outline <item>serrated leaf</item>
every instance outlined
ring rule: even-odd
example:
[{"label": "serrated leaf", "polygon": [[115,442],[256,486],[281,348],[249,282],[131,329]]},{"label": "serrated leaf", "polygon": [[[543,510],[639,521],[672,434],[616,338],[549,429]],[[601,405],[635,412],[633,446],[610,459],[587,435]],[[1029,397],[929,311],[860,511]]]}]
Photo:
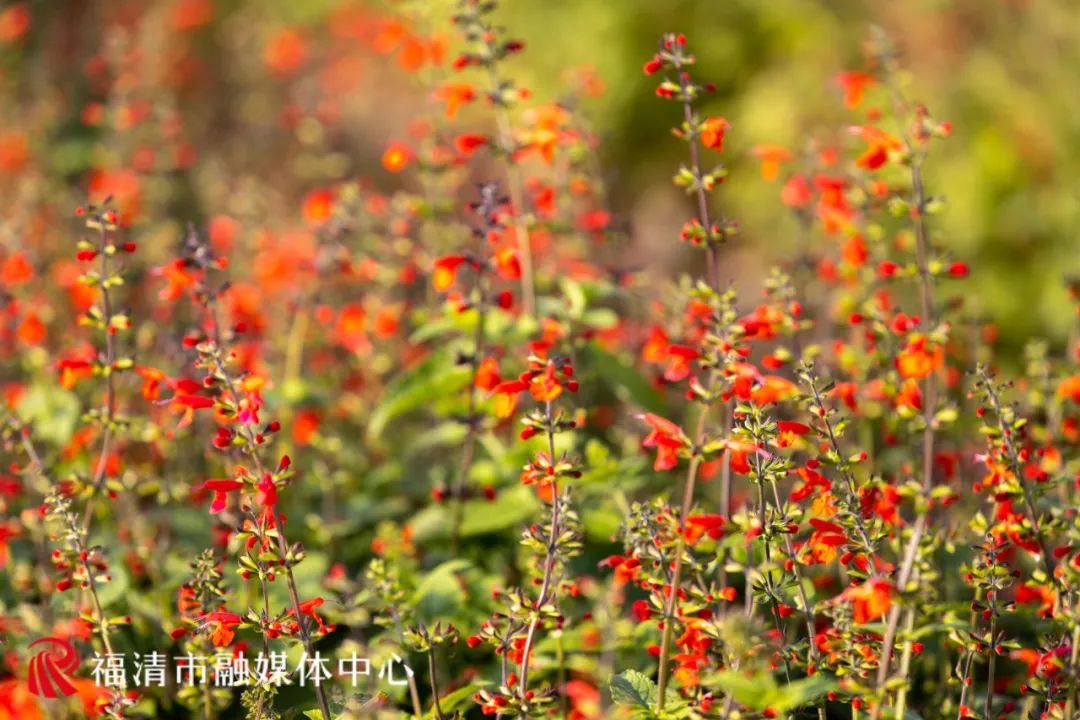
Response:
[{"label": "serrated leaf", "polygon": [[635,670],[629,670],[612,677],[609,687],[613,702],[620,705],[629,705],[647,708],[655,701],[657,690],[655,683],[642,673]]}]

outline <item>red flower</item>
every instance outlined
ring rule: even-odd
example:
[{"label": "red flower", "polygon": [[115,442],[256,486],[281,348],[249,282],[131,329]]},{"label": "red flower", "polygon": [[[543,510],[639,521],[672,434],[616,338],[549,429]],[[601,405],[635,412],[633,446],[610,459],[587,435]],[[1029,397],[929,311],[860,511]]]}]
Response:
[{"label": "red flower", "polygon": [[779,443],[781,447],[789,446],[793,441],[796,436],[801,436],[807,434],[811,428],[801,423],[789,421],[778,421],[777,425],[780,432]]},{"label": "red flower", "polygon": [[215,514],[221,512],[226,506],[228,499],[227,493],[239,490],[244,487],[244,483],[238,480],[226,479],[210,479],[201,484],[201,489],[213,491],[214,494],[212,503],[210,508],[210,512]]},{"label": "red flower", "polygon": [[669,469],[678,465],[677,450],[685,446],[686,440],[680,427],[671,421],[651,413],[646,413],[640,416],[650,427],[652,431],[643,439],[642,446],[648,448],[656,448],[657,454],[654,464],[654,470],[660,471]]},{"label": "red flower", "polygon": [[689,376],[691,368],[689,363],[693,360],[699,359],[702,356],[693,348],[681,345],[671,345],[667,348],[669,356],[669,364],[664,372],[664,378],[671,382],[678,382]]},{"label": "red flower", "polygon": [[1040,617],[1052,617],[1056,596],[1053,590],[1045,586],[1033,586],[1024,584],[1018,587],[1015,596],[1016,602],[1023,604],[1038,604],[1039,606],[1037,613]]},{"label": "red flower", "polygon": [[261,507],[271,507],[276,505],[278,500],[277,487],[271,475],[267,472],[256,486],[257,493],[256,496],[256,503]]},{"label": "red flower", "polygon": [[475,133],[465,133],[457,136],[454,140],[454,146],[459,154],[467,157],[471,155],[479,148],[485,146],[488,142],[487,137],[481,134]]},{"label": "red flower", "polygon": [[500,418],[508,418],[513,414],[516,408],[517,400],[518,395],[529,388],[528,384],[521,380],[514,380],[500,383],[491,390],[496,396],[496,415]]},{"label": "red flower", "polygon": [[781,198],[782,202],[790,207],[797,208],[801,208],[808,204],[811,198],[811,190],[810,185],[805,175],[799,174],[795,174],[790,177],[785,184],[781,192]]},{"label": "red flower", "polygon": [[692,515],[687,518],[684,534],[688,542],[692,545],[705,535],[714,540],[723,536],[723,527],[726,521],[722,515],[714,514],[703,514],[701,515]]}]

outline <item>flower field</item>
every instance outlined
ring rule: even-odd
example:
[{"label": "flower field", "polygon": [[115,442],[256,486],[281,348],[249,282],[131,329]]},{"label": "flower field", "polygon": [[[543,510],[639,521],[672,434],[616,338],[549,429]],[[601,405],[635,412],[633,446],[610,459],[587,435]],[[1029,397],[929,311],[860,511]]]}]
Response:
[{"label": "flower field", "polygon": [[[569,8],[553,2],[550,29],[509,0],[271,3],[188,0],[70,4],[70,14],[31,0],[0,6],[0,720],[60,718],[416,718],[997,720],[1080,719],[1080,292],[1069,257],[979,269],[999,252],[947,223],[954,200],[1008,229],[1018,197],[1031,199],[1032,236],[1076,237],[1074,184],[1034,171],[1030,194],[986,200],[992,180],[939,171],[959,157],[980,155],[998,121],[966,130],[964,105],[921,91],[919,42],[888,26],[843,23],[851,55],[777,106],[775,123],[799,126],[775,139],[724,106],[753,91],[733,88],[706,21],[675,2],[654,39],[633,46],[633,79],[614,83],[598,69],[617,50],[594,41],[587,62],[539,73],[582,47],[555,34]],[[600,103],[613,92],[643,114],[622,122],[635,151],[605,149],[626,141]],[[830,121],[784,120],[783,106],[825,102]],[[1032,168],[1057,135],[1019,134]]]}]

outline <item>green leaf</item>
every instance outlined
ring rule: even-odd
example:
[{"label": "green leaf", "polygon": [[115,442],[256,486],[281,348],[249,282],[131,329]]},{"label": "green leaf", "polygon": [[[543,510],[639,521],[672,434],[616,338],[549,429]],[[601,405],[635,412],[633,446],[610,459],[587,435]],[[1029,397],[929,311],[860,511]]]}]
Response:
[{"label": "green leaf", "polygon": [[498,532],[517,525],[532,517],[538,512],[540,505],[533,490],[527,486],[519,485],[498,494],[495,500],[477,499],[466,501],[461,528],[461,536],[465,537]]},{"label": "green leaf", "polygon": [[80,402],[75,394],[57,386],[32,385],[22,396],[17,407],[17,412],[21,420],[32,425],[34,436],[55,445],[63,445],[70,440],[81,412]]},{"label": "green leaf", "polygon": [[635,670],[629,670],[612,677],[609,688],[613,702],[620,705],[630,705],[648,708],[655,701],[657,690],[655,683],[647,676]]},{"label": "green leaf", "polygon": [[413,369],[391,382],[387,388],[383,400],[372,413],[367,429],[368,439],[379,439],[389,422],[404,414],[430,404],[462,389],[469,383],[470,371],[468,367],[454,364],[450,350],[444,347],[434,352]]},{"label": "green leaf", "polygon": [[[490,684],[487,682],[477,682],[466,685],[451,692],[440,698],[440,706],[444,714],[450,713],[463,702],[472,696],[477,690]],[[434,707],[430,712],[425,715],[425,718],[432,718],[436,717]]]},{"label": "green leaf", "polygon": [[769,704],[779,713],[792,709],[805,706],[815,701],[837,687],[836,679],[820,673],[812,676],[793,681],[789,684],[778,689],[775,699]]},{"label": "green leaf", "polygon": [[710,689],[714,687],[733,697],[738,702],[755,710],[763,710],[770,706],[770,701],[777,688],[775,682],[771,676],[763,674],[748,676],[740,672],[728,671],[723,671],[709,678],[708,685]]},{"label": "green leaf", "polygon": [[662,413],[664,408],[662,398],[642,375],[637,370],[614,355],[593,344],[586,348],[586,355],[590,364],[596,369],[596,373],[620,399],[630,402],[650,412]]},{"label": "green leaf", "polygon": [[455,615],[463,608],[467,596],[457,575],[472,566],[469,561],[462,559],[455,559],[440,564],[428,573],[415,591],[414,600],[417,617],[422,621],[433,621]]},{"label": "green leaf", "polygon": [[114,565],[111,569],[111,579],[107,582],[99,584],[97,590],[99,601],[103,608],[107,608],[117,601],[123,598],[126,599],[130,583],[128,572],[118,565]]}]

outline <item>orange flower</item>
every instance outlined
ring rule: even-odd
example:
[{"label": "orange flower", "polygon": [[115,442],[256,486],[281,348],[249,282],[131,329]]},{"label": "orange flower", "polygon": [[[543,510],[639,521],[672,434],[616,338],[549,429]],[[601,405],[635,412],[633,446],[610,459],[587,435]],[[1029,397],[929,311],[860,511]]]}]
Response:
[{"label": "orange flower", "polygon": [[504,419],[512,416],[516,408],[518,394],[527,389],[528,385],[523,380],[514,380],[500,383],[495,386],[492,391],[496,396],[496,416],[501,419]]},{"label": "orange flower", "polygon": [[503,279],[510,280],[520,279],[521,275],[521,269],[517,251],[513,248],[504,248],[496,253],[493,259],[498,273]]},{"label": "orange flower", "polygon": [[163,371],[151,367],[141,366],[137,366],[134,371],[143,379],[143,383],[141,393],[144,398],[151,401],[157,400],[160,396],[160,385],[167,377]]},{"label": "orange flower", "polygon": [[1055,590],[1043,585],[1036,585],[1034,586],[1025,584],[1018,587],[1015,594],[1016,602],[1023,604],[1038,604],[1039,606],[1037,613],[1040,617],[1052,617],[1056,598]]},{"label": "orange flower", "polygon": [[351,304],[342,308],[337,320],[335,328],[335,333],[339,342],[349,350],[355,352],[367,345],[366,328],[366,312],[360,304]]},{"label": "orange flower", "polygon": [[235,636],[235,630],[237,626],[243,622],[243,617],[237,614],[221,611],[209,613],[205,616],[208,624],[213,627],[211,636],[214,647],[222,647],[231,644]]},{"label": "orange flower", "polygon": [[423,66],[426,56],[426,47],[421,39],[413,35],[409,35],[403,38],[397,57],[397,61],[400,67],[408,71],[415,71]]},{"label": "orange flower", "polygon": [[850,587],[843,592],[842,597],[852,603],[855,624],[863,624],[874,621],[884,615],[891,607],[893,587],[888,580],[871,578],[860,585]]},{"label": "orange flower", "polygon": [[1059,385],[1056,393],[1058,397],[1067,397],[1073,400],[1074,403],[1080,404],[1080,373],[1063,379]]},{"label": "orange flower", "polygon": [[705,120],[702,125],[700,138],[703,145],[718,152],[722,152],[725,131],[730,128],[730,124],[724,117],[712,117]]},{"label": "orange flower", "polygon": [[69,390],[74,387],[78,380],[93,376],[93,367],[88,360],[77,358],[64,358],[57,362],[57,368],[60,372],[60,384],[64,389]]},{"label": "orange flower", "polygon": [[558,398],[563,393],[563,388],[556,376],[555,369],[555,365],[553,361],[548,361],[544,372],[534,377],[530,383],[529,390],[534,399],[540,402],[550,402]]},{"label": "orange flower", "polygon": [[566,123],[567,111],[558,105],[547,105],[536,108],[533,113],[535,117],[533,128],[524,133],[524,142],[529,149],[538,153],[549,164],[553,162],[555,151],[561,138],[564,134],[562,127]]},{"label": "orange flower", "polygon": [[434,288],[441,292],[449,289],[454,283],[458,267],[467,260],[463,255],[451,255],[439,258],[435,261],[432,279]]},{"label": "orange flower", "polygon": [[320,188],[311,191],[306,195],[303,205],[303,217],[309,223],[316,226],[324,224],[332,215],[334,203],[334,193],[332,189]]},{"label": "orange flower", "polygon": [[454,119],[462,105],[472,101],[477,97],[476,92],[472,84],[460,82],[452,82],[438,87],[434,92],[434,97],[445,103],[445,115],[448,120]]},{"label": "orange flower", "polygon": [[861,126],[853,129],[861,134],[862,139],[868,143],[868,147],[856,161],[857,166],[870,170],[876,170],[886,163],[889,153],[897,151],[903,148],[903,143],[896,137],[878,128],[871,126]]},{"label": "orange flower", "polygon": [[383,166],[387,171],[395,173],[399,172],[404,169],[412,158],[412,150],[406,145],[399,142],[392,142],[387,147],[382,156],[381,162]]},{"label": "orange flower", "polygon": [[[669,338],[662,328],[655,326],[650,329],[649,337],[642,350],[642,357],[646,362],[653,363],[662,363],[667,361],[669,357],[669,353],[668,348],[670,344]],[[1078,384],[1078,393],[1080,393],[1080,384]]]},{"label": "orange flower", "polygon": [[274,34],[267,43],[264,49],[263,59],[267,67],[275,74],[279,76],[288,76],[294,74],[301,66],[306,58],[308,50],[307,43],[303,36],[296,30],[289,28],[285,28]]},{"label": "orange flower", "polygon": [[937,346],[930,348],[924,335],[913,335],[909,340],[906,346],[898,355],[895,362],[901,377],[919,379],[924,378],[934,370],[942,366],[944,359],[943,347]]},{"label": "orange flower", "polygon": [[843,72],[835,75],[835,82],[844,91],[844,105],[850,109],[854,109],[860,105],[864,97],[866,89],[874,85],[876,81],[872,75],[862,72]]},{"label": "orange flower", "polygon": [[830,481],[822,475],[814,470],[807,467],[800,467],[795,471],[801,479],[802,477],[803,483],[792,491],[790,498],[793,502],[800,502],[814,494],[815,488],[820,488],[826,491],[830,490],[832,485]]},{"label": "orange flower", "polygon": [[398,313],[393,307],[382,307],[377,311],[373,321],[373,331],[378,338],[387,338],[396,334],[399,326]]},{"label": "orange flower", "polygon": [[690,362],[699,358],[702,356],[696,350],[690,347],[681,345],[672,345],[668,347],[669,360],[669,364],[664,372],[664,378],[670,382],[678,382],[688,377],[691,371]]},{"label": "orange flower", "polygon": [[16,173],[23,168],[30,157],[30,152],[25,134],[17,131],[0,132],[0,172]]},{"label": "orange flower", "polygon": [[228,493],[243,489],[245,486],[242,481],[230,479],[211,479],[204,482],[200,487],[201,490],[208,490],[213,492],[213,499],[209,510],[213,514],[219,513],[225,509],[228,501]]},{"label": "orange flower", "polygon": [[476,388],[487,391],[492,391],[501,381],[497,360],[493,357],[488,357],[483,359],[476,369],[474,384]]},{"label": "orange flower", "polygon": [[922,409],[922,394],[917,382],[913,379],[908,379],[903,384],[896,398],[897,407],[904,408],[917,411]]},{"label": "orange flower", "polygon": [[34,270],[31,264],[23,253],[16,251],[6,258],[0,270],[0,280],[7,286],[12,286],[26,282],[33,278]]},{"label": "orange flower", "polygon": [[19,325],[16,332],[18,339],[24,344],[33,346],[41,344],[45,338],[45,327],[36,313],[28,312]]},{"label": "orange flower", "polygon": [[8,6],[0,11],[0,43],[10,43],[17,39],[27,32],[31,24],[31,15],[26,2],[19,2]]},{"label": "orange flower", "polygon": [[213,19],[214,11],[212,0],[180,0],[172,9],[171,18],[173,26],[178,31],[190,30],[207,24]]},{"label": "orange flower", "polygon": [[841,249],[842,257],[845,263],[854,268],[862,267],[865,263],[869,255],[865,240],[861,234],[855,233],[847,238],[844,242]]},{"label": "orange flower", "polygon": [[761,385],[752,391],[750,399],[755,405],[764,405],[781,401],[790,397],[796,393],[797,387],[793,382],[782,377],[774,375],[763,376]]},{"label": "orange flower", "polygon": [[761,162],[761,174],[764,179],[768,181],[773,181],[779,176],[780,164],[791,160],[792,156],[791,152],[782,146],[769,144],[760,144],[754,147],[753,152],[754,157]]},{"label": "orange flower", "polygon": [[292,433],[293,440],[299,446],[304,446],[310,444],[317,432],[321,422],[318,412],[314,410],[303,410],[297,413],[293,422]]}]

